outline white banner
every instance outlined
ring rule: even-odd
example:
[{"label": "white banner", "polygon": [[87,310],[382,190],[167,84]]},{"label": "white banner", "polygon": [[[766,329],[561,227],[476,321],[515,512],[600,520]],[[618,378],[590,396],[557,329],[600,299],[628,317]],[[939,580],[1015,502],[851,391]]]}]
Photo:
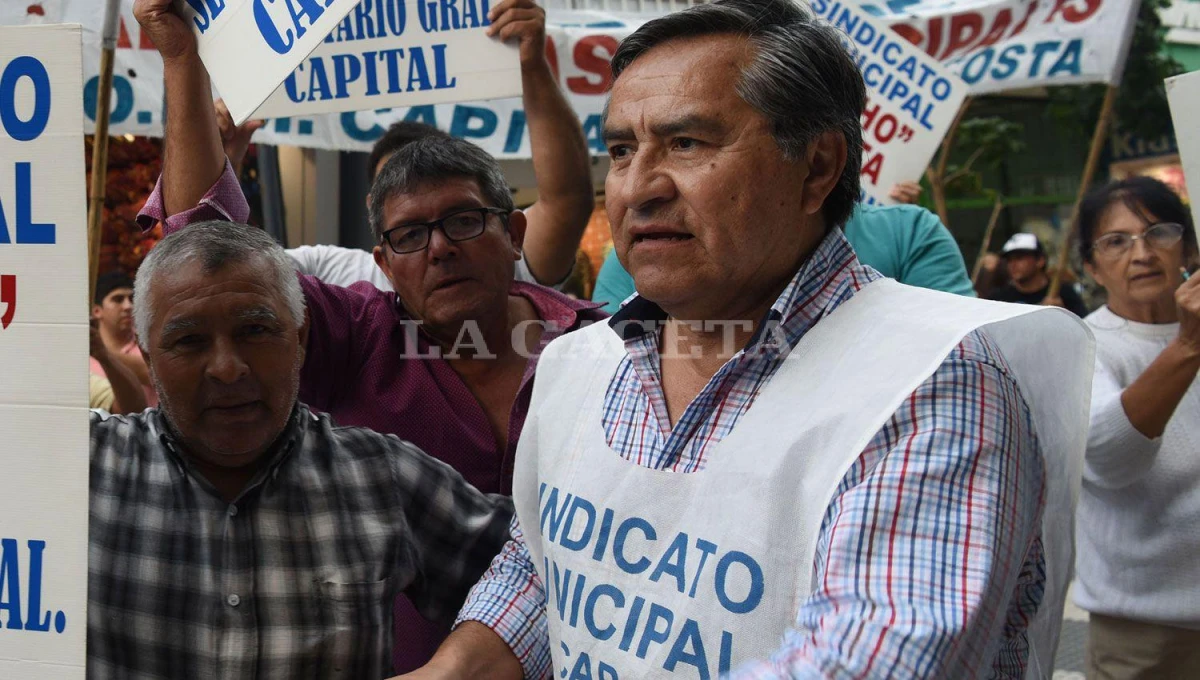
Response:
[{"label": "white banner", "polygon": [[461,0],[456,4],[419,2],[415,0],[362,0],[253,115],[258,118],[363,110],[515,96],[522,94],[518,47],[486,36],[488,0]]},{"label": "white banner", "polygon": [[967,86],[960,78],[888,29],[884,23],[851,6],[845,6],[840,13],[854,29],[846,33],[845,44],[853,53],[867,87],[868,99],[862,118],[863,134],[862,201],[868,203],[895,203],[888,196],[890,189],[899,182],[919,180],[952,123],[967,93]]},{"label": "white banner", "polygon": [[1200,108],[1200,71],[1166,79],[1165,84],[1175,129],[1175,136],[1189,194],[1195,197],[1191,202],[1191,208],[1193,215],[1194,228],[1200,230],[1200,132],[1193,117]]},{"label": "white banner", "polygon": [[81,30],[79,26],[0,27],[0,456],[5,459],[5,474],[0,476],[0,677],[27,680],[84,678],[87,592],[89,438],[87,402],[88,309],[82,96]]},{"label": "white banner", "polygon": [[326,37],[359,0],[256,0],[252,2],[220,0],[176,0],[176,5],[191,25],[197,38],[199,54],[206,66],[214,86],[221,94],[235,122],[239,124],[249,117]]},{"label": "white banner", "polygon": [[895,31],[939,62],[949,66],[967,82],[973,95],[1015,89],[1085,83],[1115,83],[1120,80],[1138,7],[1138,0],[862,0],[811,0],[813,11],[849,33],[855,34],[854,19],[843,11],[851,4],[889,24]]},{"label": "white banner", "polygon": [[[969,95],[1034,86],[1110,81],[1120,72],[1136,7],[1136,0],[892,0],[887,3],[870,0],[857,13],[838,0],[811,0],[813,10],[841,27],[873,64],[891,70],[909,69],[909,60],[896,58],[902,45],[876,27],[886,23],[936,61],[963,75]],[[254,137],[259,142],[341,150],[368,150],[390,122],[400,119],[423,120],[478,143],[499,158],[529,158],[528,131],[519,97],[482,102],[434,105],[309,116],[293,112],[292,117],[275,119]],[[595,12],[550,11],[547,31],[554,47],[548,53],[563,86],[582,123],[593,154],[605,153],[599,134],[599,119],[608,82],[608,62],[619,41],[634,30],[647,18]],[[112,122],[113,132],[155,136],[162,135],[162,66],[152,45],[140,35],[132,17],[132,0],[122,0],[121,39],[118,46]],[[89,126],[95,101],[102,4],[91,0],[29,0],[33,3],[0,3],[0,24],[70,18],[92,28],[85,30],[85,124]],[[374,33],[379,33],[377,0],[372,12],[356,10],[340,23],[333,35],[366,32],[366,18],[374,18]],[[916,67],[902,86],[920,90],[931,82],[924,69]],[[866,77],[874,80],[873,101],[879,100],[886,73],[872,69]],[[949,95],[930,112],[929,122],[951,108]],[[296,79],[297,92],[312,91],[311,77]],[[331,89],[336,90],[336,77],[328,72],[332,62],[326,67]],[[888,96],[900,90],[893,76]],[[365,66],[358,83],[368,86]],[[345,62],[347,81],[354,68]],[[381,15],[388,21],[386,0]]]}]

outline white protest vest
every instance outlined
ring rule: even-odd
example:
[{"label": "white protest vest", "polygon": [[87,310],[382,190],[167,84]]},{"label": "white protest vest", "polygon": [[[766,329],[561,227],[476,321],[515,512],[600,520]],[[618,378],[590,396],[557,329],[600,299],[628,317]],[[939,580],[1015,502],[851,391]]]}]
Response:
[{"label": "white protest vest", "polygon": [[748,660],[766,658],[780,647],[785,631],[796,627],[798,609],[811,593],[815,542],[830,500],[851,464],[907,397],[932,374],[966,334],[981,327],[1001,349],[1032,412],[1047,471],[1047,505],[1042,526],[1048,572],[1046,596],[1030,631],[1030,677],[1049,677],[1073,558],[1073,515],[1086,439],[1093,347],[1089,330],[1064,310],[974,300],[905,286],[886,279],[868,285],[805,334],[729,435],[714,447],[704,470],[687,474],[648,469],[624,459],[607,446],[601,419],[605,392],[625,349],[617,334],[603,322],[553,341],[541,357],[530,410],[515,459],[514,501],[531,555],[545,586],[554,678],[620,680],[667,677],[714,678]]}]

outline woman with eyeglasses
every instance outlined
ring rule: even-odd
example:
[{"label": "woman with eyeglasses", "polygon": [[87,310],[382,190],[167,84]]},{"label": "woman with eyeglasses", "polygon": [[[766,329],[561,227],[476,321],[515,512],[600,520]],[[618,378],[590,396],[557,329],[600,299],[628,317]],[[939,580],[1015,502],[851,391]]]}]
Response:
[{"label": "woman with eyeglasses", "polygon": [[1086,197],[1080,209],[1078,241],[1088,273],[1107,290],[1108,302],[1085,319],[1096,336],[1096,368],[1092,395],[1090,432],[1077,518],[1077,605],[1090,612],[1087,678],[1200,678],[1200,389],[1196,378],[1200,367],[1200,276],[1188,280],[1184,270],[1197,255],[1196,237],[1188,210],[1168,186],[1152,178],[1136,177],[1102,187]]}]

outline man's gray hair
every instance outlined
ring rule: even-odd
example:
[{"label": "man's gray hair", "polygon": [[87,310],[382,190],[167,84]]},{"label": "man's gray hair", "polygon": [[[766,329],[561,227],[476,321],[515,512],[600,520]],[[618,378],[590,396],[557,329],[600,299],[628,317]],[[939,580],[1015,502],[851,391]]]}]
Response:
[{"label": "man's gray hair", "polygon": [[771,122],[775,141],[787,159],[800,159],[810,143],[827,130],[840,132],[846,140],[847,156],[843,174],[823,205],[823,213],[828,227],[844,225],[859,199],[862,146],[861,116],[866,102],[866,89],[860,72],[842,41],[842,34],[828,23],[815,19],[808,9],[791,0],[716,0],[649,21],[621,43],[611,62],[614,80],[646,51],[675,39],[721,34],[744,35],[756,52],[753,62],[746,66],[736,87],[739,96]]},{"label": "man's gray hair", "polygon": [[510,189],[497,161],[480,147],[464,140],[447,136],[431,135],[407,144],[393,154],[376,177],[371,189],[370,220],[374,236],[379,241],[385,228],[383,208],[387,200],[396,195],[410,193],[448,179],[465,178],[475,180],[490,207],[501,208],[508,212],[516,210]]},{"label": "man's gray hair", "polygon": [[134,298],[134,315],[135,327],[140,343],[150,342],[149,332],[152,322],[150,289],[157,274],[161,271],[171,272],[189,263],[199,262],[205,273],[214,273],[228,266],[260,259],[266,266],[262,273],[264,283],[276,292],[285,302],[294,324],[298,328],[304,321],[305,303],[293,260],[276,241],[262,230],[251,226],[225,221],[212,220],[198,223],[176,232],[163,239],[152,249],[139,268],[135,281]]}]

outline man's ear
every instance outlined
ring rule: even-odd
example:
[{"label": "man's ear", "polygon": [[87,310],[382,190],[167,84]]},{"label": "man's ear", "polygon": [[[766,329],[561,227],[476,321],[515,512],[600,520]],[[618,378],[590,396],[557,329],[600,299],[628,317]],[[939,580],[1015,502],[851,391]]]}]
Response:
[{"label": "man's ear", "polygon": [[91,308],[91,318],[96,319],[100,319],[102,312],[102,306],[93,304]]},{"label": "man's ear", "polygon": [[523,245],[528,221],[523,211],[519,210],[515,210],[508,215],[508,232],[512,242],[514,261],[520,260],[523,256]]},{"label": "man's ear", "polygon": [[820,135],[811,142],[805,152],[808,173],[800,188],[804,213],[811,215],[820,212],[826,200],[839,181],[845,168],[847,155],[847,146],[845,138],[840,132],[829,130]]},{"label": "man's ear", "polygon": [[377,267],[382,271],[392,287],[393,291],[397,290],[393,275],[388,262],[388,253],[383,245],[376,245],[372,251],[372,255]]}]

